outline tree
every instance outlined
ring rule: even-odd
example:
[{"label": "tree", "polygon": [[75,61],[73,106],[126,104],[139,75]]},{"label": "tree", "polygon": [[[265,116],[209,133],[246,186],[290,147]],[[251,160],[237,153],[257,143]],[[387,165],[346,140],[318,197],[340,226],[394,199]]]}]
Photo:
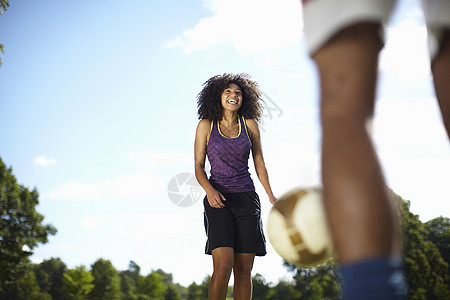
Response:
[{"label": "tree", "polygon": [[210,276],[206,276],[200,285],[198,285],[194,282],[190,285],[189,285],[187,293],[187,299],[190,300],[207,300],[209,299],[208,294],[209,282],[211,278]]},{"label": "tree", "polygon": [[33,249],[40,243],[44,243],[48,242],[47,236],[56,234],[56,229],[50,225],[42,225],[44,217],[36,211],[39,195],[36,189],[30,190],[22,185],[18,184],[11,168],[7,168],[0,158],[0,296],[2,291],[10,287],[7,286],[16,284],[21,277],[25,276],[30,266],[29,259]]},{"label": "tree", "polygon": [[50,300],[53,298],[49,294],[41,291],[36,279],[35,273],[30,269],[18,280],[15,286],[15,290],[9,297],[9,295],[4,299],[27,300]]},{"label": "tree", "polygon": [[173,275],[171,273],[167,273],[160,269],[159,269],[155,271],[155,272],[160,275],[163,280],[163,282],[167,285],[173,283]]},{"label": "tree", "polygon": [[[3,15],[7,10],[9,6],[9,4],[8,0],[0,0],[0,14]],[[0,44],[0,53],[3,54],[4,54],[4,45],[2,44]],[[2,64],[2,62],[1,57],[0,59],[0,68]]]},{"label": "tree", "polygon": [[175,288],[182,299],[187,299],[188,297],[188,288],[185,287],[178,283],[172,283],[171,286]]},{"label": "tree", "polygon": [[67,268],[60,258],[52,258],[48,260],[45,260],[41,263],[35,267],[35,271],[36,277],[40,287],[41,291],[45,292],[51,295],[53,299],[62,299],[64,294],[63,288],[63,275]]},{"label": "tree", "polygon": [[130,261],[128,270],[120,272],[119,275],[121,284],[121,288],[122,296],[124,300],[134,300],[138,299],[138,291],[137,289],[139,281],[140,273],[140,268],[134,261]]},{"label": "tree", "polygon": [[[4,45],[2,44],[0,44],[0,54],[5,54],[4,49]],[[3,63],[1,57],[0,58],[0,68],[2,64]]]},{"label": "tree", "polygon": [[53,298],[56,299],[62,299],[67,298],[71,300],[79,300],[86,299],[86,295],[87,295],[93,290],[94,286],[92,283],[94,281],[94,277],[91,272],[87,270],[85,266],[81,265],[81,266],[68,270],[63,273],[62,284],[64,293],[66,297],[62,296],[59,298]]},{"label": "tree", "polygon": [[209,275],[205,277],[202,282],[199,286],[199,291],[200,289],[199,296],[199,300],[205,299],[205,300],[209,299],[209,285],[211,278]]},{"label": "tree", "polygon": [[7,0],[0,0],[0,14],[3,15],[7,10],[9,6],[9,1]]},{"label": "tree", "polygon": [[436,245],[432,242],[425,239],[427,232],[425,225],[419,219],[417,215],[412,214],[409,210],[410,206],[410,202],[403,199],[397,195],[395,195],[400,204],[402,218],[401,219],[403,228],[405,269],[406,277],[409,289],[409,295],[410,299],[450,299],[450,293],[447,283],[448,281],[448,266],[442,258]]},{"label": "tree", "polygon": [[129,271],[129,273],[135,281],[137,285],[139,279],[140,273],[140,266],[135,263],[135,262],[131,260],[129,263],[128,273]]},{"label": "tree", "polygon": [[169,284],[167,288],[164,296],[164,300],[181,300],[181,297],[179,292],[174,285],[175,284]]},{"label": "tree", "polygon": [[302,298],[307,299],[341,299],[341,290],[340,286],[342,281],[340,273],[333,259],[330,259],[322,264],[315,267],[305,268],[300,268],[284,260],[284,264],[288,269],[289,271],[294,273],[293,279],[295,280],[295,289],[301,293]]},{"label": "tree", "polygon": [[194,281],[190,286],[189,284],[188,291],[187,300],[195,300],[200,299],[201,292],[199,287]]},{"label": "tree", "polygon": [[94,278],[93,285],[94,283],[94,287],[89,295],[91,299],[105,299],[112,300],[120,298],[120,279],[117,271],[109,260],[99,259],[91,266],[91,271]]},{"label": "tree", "polygon": [[153,271],[145,277],[140,277],[139,288],[139,292],[142,296],[142,299],[163,300],[165,292],[167,287],[164,283],[164,279],[157,271]]},{"label": "tree", "polygon": [[258,299],[268,299],[273,295],[273,291],[262,275],[258,273],[257,273],[252,277],[253,293],[253,298]]},{"label": "tree", "polygon": [[442,216],[431,220],[425,223],[425,228],[427,232],[426,236],[426,240],[433,242],[437,247],[442,257],[447,264],[450,268],[450,219]]},{"label": "tree", "polygon": [[126,273],[127,271],[123,272],[120,272],[119,275],[120,279],[121,293],[124,300],[136,300],[138,299],[137,286],[133,279],[130,275]]},{"label": "tree", "polygon": [[302,297],[302,293],[298,290],[290,283],[286,281],[281,280],[274,288],[271,294],[273,294],[266,299],[271,300],[280,300],[289,299],[293,300],[300,299],[311,299],[306,297]]}]

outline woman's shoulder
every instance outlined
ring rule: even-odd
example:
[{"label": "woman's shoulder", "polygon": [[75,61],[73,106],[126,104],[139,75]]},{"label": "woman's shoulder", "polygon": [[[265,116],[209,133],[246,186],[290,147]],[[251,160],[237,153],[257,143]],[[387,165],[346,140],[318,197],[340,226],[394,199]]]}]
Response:
[{"label": "woman's shoulder", "polygon": [[210,126],[211,124],[211,120],[209,119],[202,119],[198,122],[198,126]]},{"label": "woman's shoulder", "polygon": [[252,128],[252,129],[257,128],[258,128],[258,124],[256,120],[252,118],[244,118],[246,124],[249,129]]},{"label": "woman's shoulder", "polygon": [[207,131],[209,132],[211,125],[211,120],[207,119],[201,119],[198,124],[197,129],[197,130],[202,131]]},{"label": "woman's shoulder", "polygon": [[259,131],[259,127],[257,121],[254,119],[250,118],[248,119],[244,118],[246,126],[247,127],[250,139],[252,140],[260,135]]}]

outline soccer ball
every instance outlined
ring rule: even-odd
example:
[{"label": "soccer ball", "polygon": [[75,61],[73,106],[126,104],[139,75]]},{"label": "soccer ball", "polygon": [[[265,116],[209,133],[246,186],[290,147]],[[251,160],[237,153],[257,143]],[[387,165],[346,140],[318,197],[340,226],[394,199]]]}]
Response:
[{"label": "soccer ball", "polygon": [[267,228],[267,232],[269,240],[276,252],[287,261],[298,266],[310,266],[318,264],[324,261],[333,255],[334,251],[330,233],[328,227],[322,202],[322,193],[320,188],[298,188],[289,192],[281,197],[279,201],[275,203],[270,212],[268,217]]}]

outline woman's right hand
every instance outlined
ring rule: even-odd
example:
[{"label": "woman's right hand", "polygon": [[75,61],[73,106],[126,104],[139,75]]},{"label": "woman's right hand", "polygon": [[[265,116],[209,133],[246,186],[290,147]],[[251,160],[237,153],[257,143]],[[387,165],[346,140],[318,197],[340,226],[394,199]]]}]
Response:
[{"label": "woman's right hand", "polygon": [[214,189],[207,193],[207,198],[209,205],[213,208],[222,208],[225,206],[223,202],[224,201],[226,201],[225,197],[219,192],[216,190]]}]

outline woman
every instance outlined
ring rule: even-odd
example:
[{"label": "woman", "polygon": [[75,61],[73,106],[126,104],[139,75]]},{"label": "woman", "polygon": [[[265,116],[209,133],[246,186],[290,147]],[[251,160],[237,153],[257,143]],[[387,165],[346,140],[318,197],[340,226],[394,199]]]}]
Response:
[{"label": "woman", "polygon": [[[262,153],[259,128],[257,122],[262,115],[261,94],[258,85],[245,74],[225,74],[214,76],[205,82],[197,100],[200,121],[197,128],[195,142],[195,173],[198,181],[205,191],[204,207],[205,228],[207,235],[206,254],[211,254],[213,259],[213,272],[209,286],[209,299],[225,299],[229,280],[232,270],[234,275],[234,295],[236,299],[251,299],[252,291],[251,273],[255,255],[262,256],[266,255],[265,240],[262,228],[260,202],[248,169],[249,154],[251,149],[256,172],[272,204],[278,201],[272,192]],[[205,160],[207,154],[211,165],[211,175],[208,181],[205,169]]]}]

